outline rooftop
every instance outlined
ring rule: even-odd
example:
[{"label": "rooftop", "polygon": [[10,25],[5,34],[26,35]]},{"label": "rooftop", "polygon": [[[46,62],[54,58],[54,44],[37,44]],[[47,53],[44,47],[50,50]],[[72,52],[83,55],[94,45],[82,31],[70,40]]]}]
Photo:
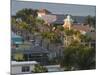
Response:
[{"label": "rooftop", "polygon": [[21,47],[23,46],[16,48],[12,48],[12,52],[19,52],[28,53],[26,52],[31,53],[48,53],[48,50],[38,45],[34,46],[26,46],[28,47],[25,46]]},{"label": "rooftop", "polygon": [[43,14],[42,19],[48,23],[52,23],[56,21],[57,19],[56,15],[44,15]]},{"label": "rooftop", "polygon": [[39,64],[35,61],[21,61],[19,62],[15,61],[11,61],[11,65],[13,66],[14,65],[28,65],[35,64]]},{"label": "rooftop", "polygon": [[72,25],[72,29],[73,28],[80,31],[81,29],[81,31],[90,32],[91,30],[91,29],[87,24],[86,26],[81,24],[79,25]]},{"label": "rooftop", "polygon": [[[66,15],[62,14],[49,14],[45,15],[42,15],[42,18],[49,23],[62,24],[64,23],[64,19],[66,18]],[[85,16],[71,16],[74,22],[75,21],[78,23],[84,23],[85,21]]]},{"label": "rooftop", "polygon": [[40,8],[42,9],[38,9],[38,12],[41,13],[48,13],[46,14],[52,13],[46,9]]}]

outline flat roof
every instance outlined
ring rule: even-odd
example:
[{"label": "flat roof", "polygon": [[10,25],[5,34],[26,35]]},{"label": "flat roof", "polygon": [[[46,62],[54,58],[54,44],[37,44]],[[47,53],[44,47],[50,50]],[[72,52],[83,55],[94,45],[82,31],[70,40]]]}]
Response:
[{"label": "flat roof", "polygon": [[38,62],[34,61],[21,61],[19,62],[15,61],[11,61],[11,65],[13,66],[14,65],[29,65],[34,64],[38,64]]},{"label": "flat roof", "polygon": [[61,66],[59,65],[48,65],[44,67],[48,68],[59,68]]},{"label": "flat roof", "polygon": [[36,46],[32,46],[24,48],[16,48],[18,49],[12,48],[12,50],[13,53],[16,52],[29,53],[48,53],[48,50],[38,45]]}]

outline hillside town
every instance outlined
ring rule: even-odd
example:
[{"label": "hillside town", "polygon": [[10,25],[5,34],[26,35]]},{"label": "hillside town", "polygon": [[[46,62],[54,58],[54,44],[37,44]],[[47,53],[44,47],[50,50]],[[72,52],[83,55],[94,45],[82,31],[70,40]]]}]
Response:
[{"label": "hillside town", "polygon": [[11,16],[11,66],[12,74],[34,73],[52,72],[71,71],[80,70],[84,70],[95,69],[96,58],[95,54],[96,50],[96,31],[95,16],[74,16],[70,14],[54,14],[49,10],[44,8],[38,9],[30,9],[24,8],[26,9],[19,10],[16,14]]}]

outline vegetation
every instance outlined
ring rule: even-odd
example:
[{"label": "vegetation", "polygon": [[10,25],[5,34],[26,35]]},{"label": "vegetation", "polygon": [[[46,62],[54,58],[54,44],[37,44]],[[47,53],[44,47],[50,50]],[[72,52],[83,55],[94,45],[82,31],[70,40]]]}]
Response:
[{"label": "vegetation", "polygon": [[41,73],[48,72],[47,68],[43,67],[42,65],[36,64],[35,67],[32,72],[35,73]]},{"label": "vegetation", "polygon": [[[52,44],[54,45],[55,49],[59,46],[57,46],[55,45],[61,44],[59,45],[64,47],[58,47],[60,48],[58,49],[62,48],[61,49],[64,55],[61,57],[57,57],[53,58],[51,63],[55,64],[56,63],[61,62],[61,66],[65,67],[65,70],[80,70],[91,69],[95,69],[95,61],[96,63],[95,56],[95,49],[91,47],[87,46],[81,43],[87,43],[91,42],[91,38],[85,35],[83,35],[78,31],[72,29],[68,30],[69,29],[64,29],[63,26],[51,25],[49,26],[45,24],[44,20],[40,19],[42,18],[37,18],[37,14],[38,10],[28,9],[26,9],[26,8],[21,10],[16,13],[16,17],[12,17],[12,31],[16,32],[14,33],[20,33],[18,32],[22,33],[20,35],[24,37],[24,40],[29,40],[29,39],[32,35],[32,39],[35,40],[33,37],[38,37],[34,34],[37,33],[38,33],[39,36],[43,38],[41,39],[40,39],[43,43],[44,38],[45,39],[47,43],[48,41],[47,49],[49,49],[49,45]],[[40,65],[35,65],[35,67],[33,71],[32,72],[36,73],[47,72],[47,69],[44,67]],[[86,19],[85,23],[90,25],[91,26],[95,27],[95,17],[87,16]],[[18,53],[16,54],[15,55],[15,60],[20,61],[24,60],[23,55],[24,54]],[[68,37],[66,38],[68,38],[68,39],[64,41],[68,41],[71,43],[67,46],[64,46],[62,43],[64,38]],[[72,40],[70,42],[70,39],[74,39]],[[48,11],[48,13],[52,13],[50,12]],[[55,53],[57,51],[56,49]],[[76,21],[75,23],[77,23]],[[54,27],[54,31],[53,29]],[[79,40],[76,40],[77,39]]]},{"label": "vegetation", "polygon": [[91,69],[95,69],[95,49],[87,47],[88,46],[80,45],[75,46],[77,45],[73,46],[70,46],[66,48],[65,47],[64,54],[64,58],[62,64],[63,62],[63,66],[67,69],[65,70],[80,70]]},{"label": "vegetation", "polygon": [[31,16],[35,18],[37,15],[37,10],[30,9],[24,8],[26,9],[23,9],[17,12],[16,14],[17,18],[21,18],[21,20],[26,22],[29,23],[31,19],[30,18]]},{"label": "vegetation", "polygon": [[45,32],[41,33],[42,37],[49,40],[51,43],[57,43],[61,41],[57,38],[59,37],[56,33],[52,32]]},{"label": "vegetation", "polygon": [[23,54],[19,53],[17,53],[14,55],[14,59],[17,61],[23,61],[24,59]]},{"label": "vegetation", "polygon": [[81,35],[80,38],[82,42],[89,42],[93,39],[92,38],[86,35]]},{"label": "vegetation", "polygon": [[41,19],[41,18],[37,18],[35,19],[36,25],[43,25],[44,24],[44,20]]},{"label": "vegetation", "polygon": [[65,30],[65,34],[68,36],[72,36],[74,34],[74,30],[70,29],[72,30],[66,29]]},{"label": "vegetation", "polygon": [[[24,39],[27,39],[28,40],[30,36],[29,35],[35,36],[34,35],[34,33],[39,31],[38,27],[44,23],[45,22],[41,19],[38,19],[37,16],[37,10],[29,9],[26,9],[26,8],[19,11],[16,13],[16,17],[12,18],[12,30],[16,33],[20,33],[22,37],[23,35]],[[26,37],[25,38],[25,36],[26,36]]]},{"label": "vegetation", "polygon": [[96,27],[96,17],[94,15],[93,17],[89,15],[86,17],[85,23],[90,25],[91,26]]},{"label": "vegetation", "polygon": [[63,27],[58,25],[57,28],[58,29],[61,31],[65,30],[64,29]]}]

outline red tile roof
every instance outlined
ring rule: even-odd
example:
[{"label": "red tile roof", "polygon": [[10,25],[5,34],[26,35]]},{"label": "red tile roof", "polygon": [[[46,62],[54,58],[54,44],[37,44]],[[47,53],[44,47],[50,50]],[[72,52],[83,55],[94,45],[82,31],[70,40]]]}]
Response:
[{"label": "red tile roof", "polygon": [[88,32],[92,30],[91,29],[88,25],[72,25],[72,28],[77,30],[82,31]]}]

